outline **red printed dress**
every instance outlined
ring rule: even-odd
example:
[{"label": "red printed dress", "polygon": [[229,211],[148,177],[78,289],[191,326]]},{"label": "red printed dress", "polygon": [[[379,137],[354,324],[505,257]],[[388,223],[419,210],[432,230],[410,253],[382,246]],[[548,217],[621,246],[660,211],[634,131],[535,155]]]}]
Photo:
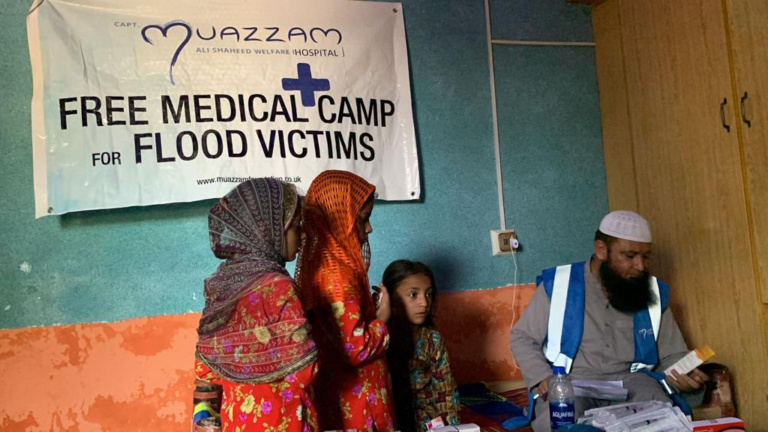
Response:
[{"label": "red printed dress", "polygon": [[[222,432],[265,431],[302,432],[319,430],[316,409],[312,401],[310,386],[316,376],[317,366],[316,360],[285,377],[270,383],[258,384],[237,383],[224,379],[198,359],[196,363],[197,377],[223,386],[222,417]],[[300,346],[306,342],[310,336],[303,328],[285,324],[305,319],[301,303],[295,293],[293,281],[289,277],[280,275],[269,283],[252,289],[250,293],[239,300],[235,312],[225,330],[230,336],[232,329],[239,328],[256,336],[258,343],[249,348],[254,352],[265,352],[270,355],[270,342],[279,337],[288,337]],[[234,359],[241,360],[243,347],[228,343],[228,337],[214,341],[214,346],[198,346],[202,350],[213,349],[232,354]],[[296,330],[291,334],[279,334],[284,330]],[[282,344],[279,349],[291,349],[289,344]]]},{"label": "red printed dress", "polygon": [[314,337],[318,345],[321,371],[314,385],[322,429],[346,430],[350,429],[383,431],[394,430],[394,406],[390,392],[391,384],[385,354],[389,339],[388,329],[382,321],[375,319],[375,312],[368,308],[361,308],[356,300],[349,300],[315,308],[313,319]]},{"label": "red printed dress", "polygon": [[357,175],[343,171],[325,171],[314,179],[304,200],[303,225],[306,235],[296,269],[296,278],[303,304],[312,325],[314,339],[317,343],[320,368],[314,386],[320,424],[322,430],[346,430],[351,429],[385,431],[394,430],[394,406],[392,401],[391,386],[385,352],[389,343],[389,334],[385,323],[377,319],[376,310],[369,290],[368,271],[370,260],[370,248],[366,238],[362,238],[357,227],[358,215],[366,203],[373,200],[375,187]]}]

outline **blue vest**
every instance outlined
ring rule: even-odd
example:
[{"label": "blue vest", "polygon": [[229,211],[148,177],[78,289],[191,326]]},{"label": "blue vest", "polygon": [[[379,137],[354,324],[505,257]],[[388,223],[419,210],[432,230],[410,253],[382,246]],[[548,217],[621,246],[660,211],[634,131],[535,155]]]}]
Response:
[{"label": "blue vest", "polygon": [[[563,366],[569,372],[581,342],[584,329],[585,291],[584,262],[545,269],[537,279],[537,284],[543,284],[550,301],[550,308],[547,339],[544,348],[545,355],[549,362],[556,366]],[[645,310],[634,313],[634,361],[630,368],[631,372],[653,369],[659,362],[656,342],[658,335],[662,314],[668,307],[668,285],[652,276],[649,282],[652,290],[659,300]]]}]

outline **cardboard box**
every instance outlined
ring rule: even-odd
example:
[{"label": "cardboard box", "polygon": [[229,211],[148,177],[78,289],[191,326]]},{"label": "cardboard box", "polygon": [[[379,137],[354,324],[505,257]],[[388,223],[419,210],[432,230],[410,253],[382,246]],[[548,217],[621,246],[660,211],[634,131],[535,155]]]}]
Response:
[{"label": "cardboard box", "polygon": [[720,432],[743,431],[746,429],[743,421],[736,418],[724,418],[720,419],[697,421],[692,423],[693,427],[693,432]]}]

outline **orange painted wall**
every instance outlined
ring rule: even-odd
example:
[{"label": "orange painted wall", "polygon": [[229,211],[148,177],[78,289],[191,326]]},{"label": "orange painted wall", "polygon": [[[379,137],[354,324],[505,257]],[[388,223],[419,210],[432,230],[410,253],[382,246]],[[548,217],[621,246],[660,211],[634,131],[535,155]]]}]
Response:
[{"label": "orange painted wall", "polygon": [[[0,431],[110,431],[188,431],[194,377],[192,369],[198,313],[134,319],[115,323],[97,323],[0,331],[0,371],[4,384],[0,399]],[[533,294],[533,284],[489,290],[442,294],[438,299],[437,325],[445,337],[456,379],[460,383],[487,381],[520,380],[520,375],[508,350],[509,333],[514,318],[519,317]]]},{"label": "orange painted wall", "polygon": [[437,305],[436,326],[446,339],[446,344],[451,360],[454,377],[459,384],[463,384],[482,381],[496,381],[523,380],[509,349],[509,339],[512,326],[520,317],[533,296],[535,284],[506,287],[490,290],[460,292],[443,294],[439,296]]},{"label": "orange painted wall", "polygon": [[193,354],[199,313],[136,319],[115,323],[99,323],[0,331],[0,370],[4,384],[0,399],[0,431],[111,431],[188,431],[193,381]]}]

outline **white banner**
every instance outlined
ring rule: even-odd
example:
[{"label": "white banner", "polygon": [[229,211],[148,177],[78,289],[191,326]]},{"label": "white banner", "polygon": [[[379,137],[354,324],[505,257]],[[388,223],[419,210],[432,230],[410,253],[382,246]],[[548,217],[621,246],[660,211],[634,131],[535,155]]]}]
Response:
[{"label": "white banner", "polygon": [[340,169],[354,172],[376,185],[380,200],[412,200],[420,197],[420,180],[412,112],[404,23],[401,4],[348,1],[182,0],[44,0],[33,5],[27,21],[34,85],[32,120],[36,217],[84,210],[191,201],[219,197],[248,177],[275,177],[293,182],[302,190],[323,170]]}]

